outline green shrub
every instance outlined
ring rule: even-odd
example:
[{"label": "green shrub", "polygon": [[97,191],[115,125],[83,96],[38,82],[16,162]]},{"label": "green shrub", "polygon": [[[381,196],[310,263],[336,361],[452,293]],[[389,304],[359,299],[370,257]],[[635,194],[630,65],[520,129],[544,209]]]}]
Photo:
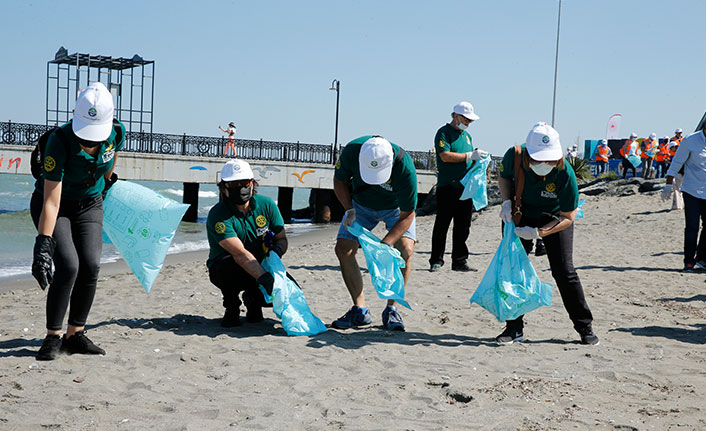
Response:
[{"label": "green shrub", "polygon": [[604,178],[610,181],[616,180],[621,178],[620,174],[617,172],[609,171],[599,176],[599,178]]},{"label": "green shrub", "polygon": [[592,178],[590,167],[588,160],[583,159],[576,157],[569,157],[567,160],[573,169],[575,173],[577,180],[586,180]]}]

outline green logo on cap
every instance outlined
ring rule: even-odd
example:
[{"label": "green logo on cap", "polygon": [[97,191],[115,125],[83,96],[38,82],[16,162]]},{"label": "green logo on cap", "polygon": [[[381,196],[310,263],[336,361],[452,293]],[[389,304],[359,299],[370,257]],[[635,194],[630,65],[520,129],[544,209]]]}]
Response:
[{"label": "green logo on cap", "polygon": [[374,168],[378,166],[378,162],[374,160],[372,161],[371,161],[370,165]]},{"label": "green logo on cap", "polygon": [[88,115],[91,117],[95,117],[97,114],[97,110],[93,107],[88,110]]},{"label": "green logo on cap", "polygon": [[550,139],[548,136],[544,135],[542,138],[542,142],[546,144],[549,143]]},{"label": "green logo on cap", "polygon": [[233,166],[233,170],[235,171],[239,171],[241,169],[240,166],[241,165],[236,164],[234,165]]}]

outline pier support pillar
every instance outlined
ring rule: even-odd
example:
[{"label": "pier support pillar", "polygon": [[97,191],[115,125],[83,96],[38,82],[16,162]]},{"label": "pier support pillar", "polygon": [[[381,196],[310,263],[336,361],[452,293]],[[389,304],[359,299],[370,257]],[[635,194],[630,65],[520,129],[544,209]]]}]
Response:
[{"label": "pier support pillar", "polygon": [[184,186],[183,203],[191,205],[190,206],[185,213],[182,219],[183,221],[192,222],[196,222],[198,215],[198,203],[199,183],[183,183]]},{"label": "pier support pillar", "polygon": [[313,196],[312,202],[313,200],[314,216],[314,223],[327,223],[340,221],[344,213],[343,207],[337,199],[333,190],[321,189],[312,189],[311,192]]},{"label": "pier support pillar", "polygon": [[278,187],[278,200],[277,204],[283,219],[285,223],[290,223],[292,216],[293,189],[294,188],[289,187]]}]

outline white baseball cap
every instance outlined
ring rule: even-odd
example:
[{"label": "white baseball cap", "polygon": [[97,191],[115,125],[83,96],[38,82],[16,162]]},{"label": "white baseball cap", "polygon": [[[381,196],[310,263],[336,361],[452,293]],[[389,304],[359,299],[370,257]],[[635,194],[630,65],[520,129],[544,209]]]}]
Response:
[{"label": "white baseball cap", "polygon": [[633,131],[630,135],[630,138],[636,138],[639,136],[634,132]]},{"label": "white baseball cap", "polygon": [[105,141],[110,136],[113,126],[114,105],[112,96],[103,83],[97,82],[91,84],[81,91],[75,104],[74,114],[72,122],[72,129],[75,135],[82,139],[97,142]]},{"label": "white baseball cap", "polygon": [[221,170],[221,180],[227,182],[232,181],[252,179],[254,178],[253,172],[250,166],[246,161],[238,159],[228,160]]},{"label": "white baseball cap", "polygon": [[531,158],[538,161],[555,161],[560,159],[563,154],[558,132],[545,122],[538,122],[533,127],[529,133],[526,140],[526,148]]},{"label": "white baseball cap", "polygon": [[363,143],[359,155],[359,165],[361,178],[366,184],[377,185],[387,182],[390,178],[393,165],[394,154],[392,146],[388,140],[379,136],[373,136]]},{"label": "white baseball cap", "polygon": [[682,133],[683,133],[683,130],[681,128],[677,128],[675,131],[675,134]]},{"label": "white baseball cap", "polygon": [[602,139],[601,142],[602,146],[603,145],[607,144],[607,140],[606,139]]},{"label": "white baseball cap", "polygon": [[470,120],[478,120],[479,116],[475,113],[472,104],[468,102],[463,101],[453,107],[453,113],[461,115]]},{"label": "white baseball cap", "polygon": [[652,133],[649,135],[649,139],[654,140],[652,139],[656,139],[657,136],[656,133],[652,132],[654,133]]}]

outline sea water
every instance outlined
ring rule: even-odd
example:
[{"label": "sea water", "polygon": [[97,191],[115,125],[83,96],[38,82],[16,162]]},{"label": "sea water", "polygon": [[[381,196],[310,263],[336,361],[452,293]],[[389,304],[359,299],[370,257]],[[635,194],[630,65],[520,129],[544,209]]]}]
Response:
[{"label": "sea water", "polygon": [[[0,281],[30,274],[33,244],[37,233],[30,216],[29,207],[30,198],[34,189],[35,179],[29,175],[0,174]],[[169,254],[209,249],[206,237],[205,223],[208,212],[218,202],[218,191],[215,184],[201,184],[199,188],[198,219],[196,223],[182,222],[169,249]],[[183,187],[181,183],[149,181],[134,181],[178,202],[183,202]],[[295,236],[317,228],[309,218],[285,226],[289,236]],[[294,188],[292,209],[307,208],[310,189]],[[102,264],[120,259],[120,255],[113,245],[104,244],[101,259]],[[277,188],[261,186],[258,190],[258,194],[270,197],[277,201]]]}]

